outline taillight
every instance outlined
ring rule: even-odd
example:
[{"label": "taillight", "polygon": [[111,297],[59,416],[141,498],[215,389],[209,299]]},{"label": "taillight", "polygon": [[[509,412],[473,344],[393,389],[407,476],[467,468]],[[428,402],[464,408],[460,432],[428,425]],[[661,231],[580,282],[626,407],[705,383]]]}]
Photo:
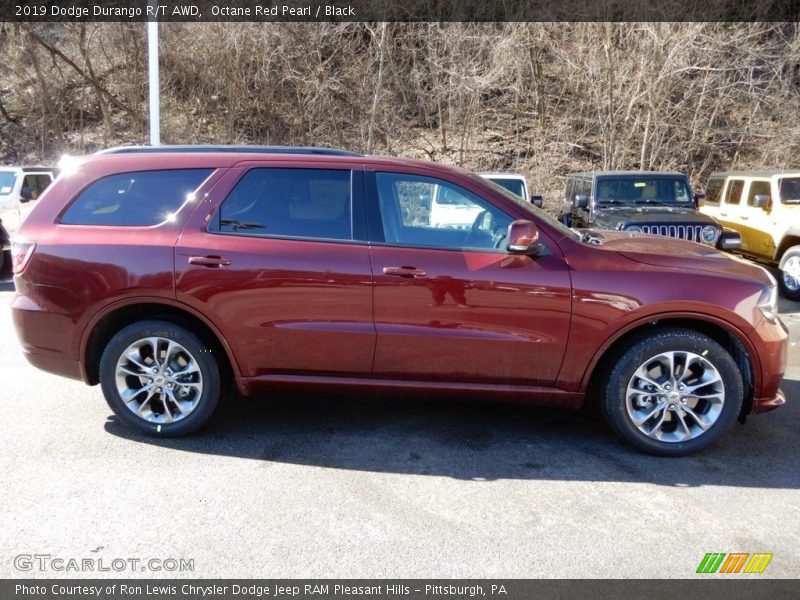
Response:
[{"label": "taillight", "polygon": [[36,245],[34,242],[25,241],[12,239],[11,244],[12,270],[14,275],[20,274],[24,271],[33,255]]}]

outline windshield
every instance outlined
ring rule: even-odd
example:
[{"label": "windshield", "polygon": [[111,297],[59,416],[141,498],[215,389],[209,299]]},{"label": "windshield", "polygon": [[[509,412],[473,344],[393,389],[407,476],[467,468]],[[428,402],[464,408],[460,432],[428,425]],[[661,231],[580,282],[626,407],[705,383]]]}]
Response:
[{"label": "windshield", "polygon": [[495,190],[501,193],[507,198],[537,218],[544,221],[549,225],[565,235],[573,239],[578,240],[582,240],[582,235],[576,231],[567,227],[554,217],[536,206],[491,180],[486,179],[470,172],[472,177],[478,180],[485,185],[487,184]]},{"label": "windshield", "polygon": [[0,171],[0,195],[7,195],[11,193],[16,179],[17,173],[13,171]]},{"label": "windshield", "polygon": [[523,182],[518,179],[492,177],[488,179],[509,191],[524,199],[525,195],[524,194]]},{"label": "windshield", "polygon": [[800,204],[800,177],[793,177],[789,178],[781,178],[779,182],[780,198],[782,203],[796,204]]},{"label": "windshield", "polygon": [[597,182],[596,197],[597,203],[602,205],[617,204],[646,204],[650,203],[688,206],[692,206],[692,195],[687,180],[682,177],[647,176],[633,177],[599,178]]}]

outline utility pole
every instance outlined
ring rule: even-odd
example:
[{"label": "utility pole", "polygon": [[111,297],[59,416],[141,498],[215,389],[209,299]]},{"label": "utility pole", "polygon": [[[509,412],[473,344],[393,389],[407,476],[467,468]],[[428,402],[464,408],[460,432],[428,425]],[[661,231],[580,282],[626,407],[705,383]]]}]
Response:
[{"label": "utility pole", "polygon": [[158,28],[158,22],[152,18],[147,24],[148,38],[148,58],[149,90],[149,111],[150,133],[150,144],[153,146],[160,146],[160,104],[159,71]]}]

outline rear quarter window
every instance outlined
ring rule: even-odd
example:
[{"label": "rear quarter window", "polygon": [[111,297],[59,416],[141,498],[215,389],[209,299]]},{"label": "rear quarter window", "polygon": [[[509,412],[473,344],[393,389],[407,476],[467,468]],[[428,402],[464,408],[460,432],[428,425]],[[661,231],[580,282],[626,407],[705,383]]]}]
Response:
[{"label": "rear quarter window", "polygon": [[724,179],[710,179],[707,184],[705,194],[705,203],[712,205],[719,205],[722,191],[724,184]]},{"label": "rear quarter window", "polygon": [[174,215],[208,176],[212,173],[213,169],[178,169],[174,170],[144,171],[118,174],[102,178],[89,185],[71,204],[61,218],[61,224],[80,225],[129,226],[151,226],[170,220]]}]

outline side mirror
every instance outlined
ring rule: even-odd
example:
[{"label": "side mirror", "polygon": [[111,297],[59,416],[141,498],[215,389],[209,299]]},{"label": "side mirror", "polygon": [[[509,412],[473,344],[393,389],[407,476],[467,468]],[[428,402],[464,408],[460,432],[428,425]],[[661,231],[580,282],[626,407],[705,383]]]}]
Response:
[{"label": "side mirror", "polygon": [[535,206],[539,208],[542,208],[543,204],[543,197],[540,195],[534,195],[532,196],[531,197],[531,203]]},{"label": "side mirror", "polygon": [[704,204],[705,194],[701,193],[696,193],[693,195],[693,199],[695,207],[699,208],[700,207]]},{"label": "side mirror", "polygon": [[509,225],[507,238],[508,242],[507,249],[510,254],[519,254],[532,256],[536,256],[540,254],[542,247],[539,241],[539,234],[538,229],[533,222],[526,220],[516,220]]},{"label": "side mirror", "polygon": [[573,205],[575,208],[587,210],[588,206],[588,196],[581,194],[574,196]]},{"label": "side mirror", "polygon": [[27,202],[33,199],[33,192],[32,188],[28,187],[23,187],[20,192],[22,202]]},{"label": "side mirror", "polygon": [[731,230],[723,230],[717,243],[717,247],[722,250],[736,250],[741,248],[741,237],[739,232]]},{"label": "side mirror", "polygon": [[769,195],[757,194],[754,197],[753,206],[765,210],[769,210],[770,197]]}]

